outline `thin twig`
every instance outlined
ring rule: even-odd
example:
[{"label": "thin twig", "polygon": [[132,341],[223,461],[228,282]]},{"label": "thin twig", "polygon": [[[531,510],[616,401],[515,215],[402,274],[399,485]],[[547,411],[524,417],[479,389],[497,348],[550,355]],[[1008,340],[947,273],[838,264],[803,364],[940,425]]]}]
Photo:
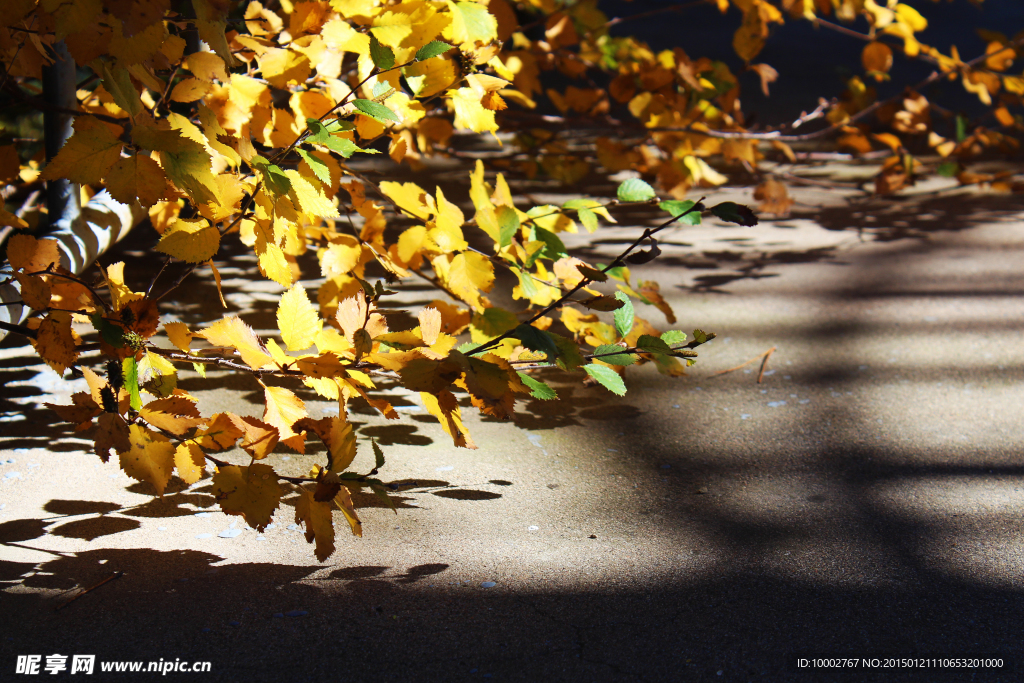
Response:
[{"label": "thin twig", "polygon": [[114,571],[111,575],[90,587],[84,590],[55,608],[55,612],[62,609],[79,598],[90,592],[111,581],[119,578],[125,574],[121,571]]},{"label": "thin twig", "polygon": [[763,359],[760,368],[757,380],[757,383],[761,383],[763,375],[768,359],[777,347],[773,346],[770,349],[739,365],[728,369],[719,371],[712,374],[711,377],[715,377],[724,374],[733,372],[755,362],[759,359]]}]

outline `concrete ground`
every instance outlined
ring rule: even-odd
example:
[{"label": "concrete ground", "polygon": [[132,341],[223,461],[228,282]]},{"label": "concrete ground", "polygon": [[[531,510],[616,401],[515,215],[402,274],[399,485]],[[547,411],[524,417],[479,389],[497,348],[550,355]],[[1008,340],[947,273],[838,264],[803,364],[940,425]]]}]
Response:
[{"label": "concrete ground", "polygon": [[[0,349],[0,679],[14,681],[17,655],[95,654],[98,661],[210,661],[209,674],[169,673],[168,679],[216,681],[828,681],[1017,681],[1024,673],[1019,620],[1024,604],[1024,481],[1020,437],[1024,406],[1024,245],[1021,198],[952,189],[938,180],[891,201],[869,200],[853,189],[798,188],[794,216],[748,228],[709,223],[667,235],[658,261],[635,269],[637,277],[657,280],[685,330],[701,327],[719,334],[687,377],[670,381],[648,367],[629,370],[624,399],[565,375],[551,375],[562,401],[521,403],[516,425],[468,417],[479,451],[457,449],[413,398],[389,388],[404,420],[391,424],[355,405],[364,462],[373,436],[389,457],[383,479],[398,484],[398,516],[369,497],[361,499],[365,538],[338,533],[338,552],[322,565],[297,531],[287,499],[273,529],[259,535],[214,506],[208,481],[171,488],[162,499],[89,452],[89,445],[40,405],[65,401],[83,382],[63,383],[11,338]],[[241,251],[222,269],[231,306],[259,329],[270,326],[280,288],[249,286],[251,263]],[[253,379],[211,372],[208,382],[184,373],[182,383],[205,407],[259,414]],[[866,669],[863,657],[966,657],[1001,657],[1002,669]],[[645,215],[639,212],[602,231],[584,252],[592,262],[614,255]],[[212,289],[196,280],[163,313],[191,322],[210,306]],[[857,670],[799,669],[796,659],[857,656]],[[151,266],[130,240],[104,262],[126,258],[140,280]],[[277,453],[272,460],[284,472],[306,472],[313,457]],[[713,375],[775,347],[760,385],[756,363],[729,374]],[[869,177],[871,168],[822,169],[816,178]],[[95,673],[96,680],[149,679],[147,675]],[[710,198],[751,200],[749,190],[737,189]],[[436,294],[418,288],[404,302],[428,302]],[[66,601],[116,572],[124,574],[73,601]],[[310,413],[318,418],[332,407],[309,397]],[[639,308],[637,313],[664,327],[660,312]],[[540,188],[519,188],[542,200]]]}]

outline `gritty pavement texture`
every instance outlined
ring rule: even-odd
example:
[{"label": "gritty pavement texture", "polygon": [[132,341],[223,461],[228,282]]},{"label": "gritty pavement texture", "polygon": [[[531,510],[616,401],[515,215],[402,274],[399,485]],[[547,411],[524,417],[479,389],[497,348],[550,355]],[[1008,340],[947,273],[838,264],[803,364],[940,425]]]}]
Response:
[{"label": "gritty pavement texture", "polygon": [[[902,199],[869,202],[853,186],[872,169],[853,168],[848,189],[799,188],[793,216],[746,229],[712,222],[666,234],[658,261],[635,269],[634,278],[657,280],[686,331],[698,326],[719,333],[684,379],[664,378],[648,366],[627,371],[628,394],[621,399],[566,375],[549,375],[562,401],[521,403],[515,425],[469,415],[467,423],[480,450],[458,450],[408,391],[382,386],[404,418],[390,424],[357,402],[351,408],[361,445],[356,469],[370,469],[372,436],[389,458],[382,475],[396,490],[398,516],[369,496],[358,497],[366,537],[352,538],[337,514],[338,550],[325,564],[317,563],[286,498],[272,528],[260,534],[213,505],[208,477],[191,487],[173,484],[163,498],[90,453],[88,439],[57,422],[42,402],[67,402],[85,381],[62,382],[12,338],[0,346],[0,680],[77,679],[82,675],[15,676],[17,655],[95,654],[98,661],[210,661],[210,673],[169,673],[166,680],[237,681],[937,681],[1017,681],[1024,675],[1020,625],[1024,602],[1024,483],[1020,435],[1024,414],[1024,244],[1020,198],[950,190],[946,181],[924,184]],[[807,670],[795,666],[799,656],[995,656],[1005,661],[1003,669]],[[258,329],[270,328],[281,288],[249,283],[252,262],[241,249],[222,269],[230,307]],[[181,385],[200,398],[201,408],[260,414],[258,386],[251,378],[212,372],[208,381],[183,371]],[[638,212],[573,243],[591,262],[613,257],[654,213]],[[216,297],[209,284],[196,280],[163,309],[165,320],[202,321]],[[140,281],[153,266],[129,241],[103,262],[125,259]],[[279,453],[271,461],[285,474],[304,474],[319,456]],[[757,363],[717,376],[775,346],[760,384]],[[751,200],[749,188],[715,192],[709,201]],[[438,295],[418,287],[399,300],[420,306]],[[337,408],[309,394],[307,406],[315,419]],[[155,680],[157,674],[97,674],[95,680]],[[638,314],[667,329],[661,313],[641,305]],[[116,571],[123,575],[68,603]],[[543,201],[543,187],[517,191]]]}]

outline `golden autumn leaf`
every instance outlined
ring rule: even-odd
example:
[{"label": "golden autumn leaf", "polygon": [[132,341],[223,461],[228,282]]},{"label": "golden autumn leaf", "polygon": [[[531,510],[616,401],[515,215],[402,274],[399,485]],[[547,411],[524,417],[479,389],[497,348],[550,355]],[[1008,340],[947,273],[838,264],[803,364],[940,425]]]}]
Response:
[{"label": "golden autumn leaf", "polygon": [[450,263],[445,279],[446,283],[453,293],[466,302],[477,307],[480,303],[480,292],[487,292],[492,289],[494,282],[494,268],[490,261],[482,255],[474,252],[465,252],[456,255]]},{"label": "golden autumn leaf", "polygon": [[195,442],[208,451],[219,451],[228,449],[234,446],[235,442],[246,434],[245,430],[237,425],[243,419],[228,413],[218,413],[209,419],[206,429],[198,432],[194,438]]},{"label": "golden autumn leaf", "polygon": [[237,349],[244,362],[254,369],[260,369],[273,363],[271,356],[266,352],[261,341],[252,329],[237,316],[229,316],[218,321],[211,326],[200,331],[194,336],[202,336],[213,345],[233,347]]},{"label": "golden autumn leaf", "polygon": [[174,451],[174,465],[180,478],[186,483],[191,485],[200,480],[205,466],[205,455],[201,448],[194,442],[182,442]]},{"label": "golden autumn leaf", "polygon": [[282,444],[300,453],[305,453],[305,435],[294,430],[293,425],[307,415],[304,402],[290,390],[280,387],[266,386],[265,391],[265,398],[266,404],[263,416],[264,421],[278,430]]},{"label": "golden autumn leaf", "polygon": [[345,418],[338,416],[330,416],[316,420],[305,418],[297,422],[294,426],[300,429],[313,431],[323,442],[328,450],[328,471],[338,473],[342,472],[347,469],[355,457],[357,446],[355,434],[352,426]]},{"label": "golden autumn leaf", "polygon": [[44,276],[34,275],[27,275],[16,271],[15,276],[21,288],[21,297],[25,304],[31,308],[40,311],[47,309],[49,307],[52,294],[50,283]]},{"label": "golden autumn leaf", "polygon": [[175,448],[165,436],[139,425],[130,425],[129,430],[130,448],[119,453],[120,465],[127,475],[140,481],[148,482],[156,488],[158,495],[162,496],[173,469]]},{"label": "golden autumn leaf", "polygon": [[51,266],[60,266],[60,254],[57,241],[52,239],[37,239],[27,234],[15,234],[10,236],[7,243],[7,257],[12,268],[27,273],[33,273],[45,270]]},{"label": "golden autumn leaf", "polygon": [[220,232],[205,219],[178,219],[168,227],[155,248],[159,251],[173,257],[189,263],[200,263],[208,261],[216,254],[220,246]]},{"label": "golden autumn leaf", "polygon": [[43,180],[52,180],[58,178],[66,178],[78,184],[96,184],[105,176],[119,159],[122,145],[118,137],[106,124],[88,116],[79,116],[74,121],[74,133],[46,167],[39,178]]},{"label": "golden autumn leaf", "polygon": [[71,314],[63,311],[51,311],[42,321],[36,331],[35,347],[37,352],[49,366],[62,376],[65,370],[75,364],[78,357],[78,352],[75,339],[71,325]]},{"label": "golden autumn leaf", "polygon": [[242,516],[250,526],[262,532],[272,520],[272,515],[279,506],[282,493],[277,476],[272,467],[258,463],[247,467],[227,466],[220,468],[213,476],[213,493],[225,514]]},{"label": "golden autumn leaf", "polygon": [[444,431],[452,437],[454,444],[458,447],[477,449],[462,421],[460,409],[457,400],[451,391],[445,390],[436,395],[425,392],[420,393],[421,401],[428,412],[438,419]]},{"label": "golden autumn leaf", "polygon": [[165,192],[166,176],[162,168],[152,159],[147,156],[135,154],[128,157],[118,159],[111,169],[107,177],[106,188],[112,197],[121,203],[130,204],[137,200],[143,208],[148,208],[164,197]]},{"label": "golden autumn leaf", "polygon": [[342,512],[350,526],[353,536],[362,537],[362,529],[361,522],[355,509],[351,496],[350,490],[346,487],[342,486],[334,499],[334,503]]},{"label": "golden autumn leaf", "polygon": [[493,134],[499,129],[495,119],[494,111],[485,108],[482,104],[482,95],[474,88],[464,87],[451,92],[452,101],[455,111],[455,117],[454,124],[456,128],[467,129],[478,133],[489,132]]},{"label": "golden autumn leaf", "polygon": [[322,328],[322,322],[310,301],[304,287],[300,284],[296,284],[282,296],[277,312],[277,322],[282,334],[282,338],[290,351],[300,351],[311,347]]},{"label": "golden autumn leaf", "polygon": [[295,522],[303,524],[305,528],[305,538],[310,544],[315,540],[315,555],[319,561],[324,562],[335,551],[333,519],[330,502],[322,502],[315,500],[313,495],[304,488],[300,488],[300,496],[295,505]]},{"label": "golden autumn leaf", "polygon": [[144,406],[139,412],[140,417],[154,427],[181,436],[195,427],[205,424],[205,420],[201,417],[195,403],[183,397],[172,396],[152,401]]},{"label": "golden autumn leaf", "polygon": [[189,353],[189,349],[193,336],[184,323],[180,322],[169,322],[164,324],[164,329],[165,333],[172,344],[185,353]]}]

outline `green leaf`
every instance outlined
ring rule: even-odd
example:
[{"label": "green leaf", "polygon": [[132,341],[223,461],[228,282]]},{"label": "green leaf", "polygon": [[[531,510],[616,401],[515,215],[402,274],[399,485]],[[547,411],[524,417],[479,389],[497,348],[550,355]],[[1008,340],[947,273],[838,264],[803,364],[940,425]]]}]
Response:
[{"label": "green leaf", "polygon": [[[350,121],[338,118],[336,118],[324,124],[327,131],[331,133],[354,130],[356,127],[354,123]],[[307,119],[307,124],[310,120],[312,119]]]},{"label": "green leaf", "polygon": [[960,166],[958,162],[954,161],[944,161],[937,167],[937,172],[940,176],[947,177],[954,177],[958,175],[960,171]]},{"label": "green leaf", "polygon": [[374,470],[378,469],[384,466],[385,460],[383,452],[379,445],[375,441],[371,439],[371,443],[372,447],[375,457],[375,465]]},{"label": "green leaf", "polygon": [[617,192],[617,196],[620,202],[641,202],[646,201],[656,196],[654,189],[646,182],[638,178],[630,178],[619,185]]},{"label": "green leaf", "polygon": [[520,230],[521,226],[520,220],[515,209],[503,205],[496,208],[496,215],[499,226],[499,231],[500,247],[504,248],[510,245],[515,234]]},{"label": "green leaf", "polygon": [[420,48],[416,54],[416,60],[421,61],[435,57],[444,54],[455,47],[441,40],[434,40]]},{"label": "green leaf", "polygon": [[637,349],[647,353],[669,354],[672,350],[668,344],[663,340],[657,337],[650,335],[641,335],[636,344]]},{"label": "green leaf", "polygon": [[547,258],[553,261],[568,255],[567,251],[564,244],[556,234],[543,228],[537,227],[532,227],[530,237],[531,241],[543,241],[546,246],[542,249],[537,251],[528,258],[525,264],[526,267],[532,267],[535,262],[538,258]]},{"label": "green leaf", "polygon": [[377,81],[372,88],[373,100],[382,103],[396,91],[387,81]]},{"label": "green leaf", "polygon": [[456,348],[461,353],[466,354],[470,351],[477,347],[479,344],[471,341],[467,341]]},{"label": "green leaf", "polygon": [[682,343],[686,341],[687,337],[686,333],[675,330],[669,330],[660,335],[661,340],[671,345]]},{"label": "green leaf", "polygon": [[384,122],[391,121],[400,123],[401,119],[392,111],[383,105],[371,100],[359,99],[355,99],[353,104],[357,110],[379,121]]},{"label": "green leaf", "polygon": [[496,337],[516,327],[519,323],[515,315],[507,310],[497,307],[486,308],[482,313],[473,313],[471,325],[485,337],[489,339]]},{"label": "green leaf", "polygon": [[709,337],[703,330],[699,329],[695,329],[692,334],[694,341],[698,344],[702,344],[706,342]]},{"label": "green leaf", "polygon": [[99,314],[89,316],[93,326],[100,334],[104,342],[115,348],[120,348],[125,346],[124,331],[120,326],[114,325],[108,322]]},{"label": "green leaf", "polygon": [[330,137],[330,132],[327,126],[317,119],[313,118],[307,118],[306,121],[308,130],[311,132],[307,137],[307,141],[322,145],[326,145],[327,141]]},{"label": "green leaf", "polygon": [[298,152],[319,180],[326,185],[330,185],[330,172],[328,166],[319,158],[311,154],[302,148],[298,148]]},{"label": "green leaf", "polygon": [[573,371],[578,368],[585,365],[587,361],[583,357],[580,352],[579,347],[571,340],[554,333],[548,333],[556,345],[558,349],[559,356],[556,362],[559,367],[567,371]]},{"label": "green leaf", "polygon": [[397,514],[397,510],[394,502],[390,496],[388,496],[383,483],[375,479],[368,479],[366,480],[374,494],[381,500],[391,509]]},{"label": "green leaf", "polygon": [[535,398],[543,400],[549,400],[557,398],[557,393],[550,386],[543,382],[533,378],[523,372],[517,372],[520,379],[527,387],[531,389],[531,395]]},{"label": "green leaf", "polygon": [[966,139],[969,126],[969,122],[968,118],[961,114],[958,114],[955,120],[955,135],[957,143],[961,143]]},{"label": "green leaf", "polygon": [[531,350],[546,353],[548,361],[553,361],[558,355],[558,348],[552,336],[547,332],[525,324],[520,324],[515,329],[513,335],[520,340],[524,347]]},{"label": "green leaf", "polygon": [[637,360],[634,355],[627,353],[623,353],[622,347],[615,345],[601,345],[596,348],[593,355],[603,362],[613,365],[626,366],[634,364]]},{"label": "green leaf", "polygon": [[348,158],[356,152],[361,152],[375,154],[379,152],[377,150],[360,148],[351,139],[331,136],[326,146],[333,151],[336,152],[345,158]]},{"label": "green leaf", "polygon": [[626,394],[626,388],[622,379],[614,370],[608,367],[594,364],[589,364],[584,366],[584,370],[599,383],[614,394],[621,396]]},{"label": "green leaf", "polygon": [[512,266],[513,270],[518,270],[518,275],[522,294],[528,299],[531,299],[539,293],[538,286],[533,277],[526,269],[517,269]]},{"label": "green leaf", "polygon": [[580,220],[580,221],[588,231],[592,233],[598,229],[598,219],[596,214],[588,208],[581,208],[576,211]]},{"label": "green leaf", "polygon": [[139,388],[138,366],[134,356],[123,359],[123,366],[124,387],[129,393],[131,408],[136,411],[142,410],[142,403]]},{"label": "green leaf", "polygon": [[659,208],[674,216],[681,216],[678,222],[688,225],[694,226],[701,224],[701,215],[698,209],[682,215],[687,211],[694,207],[696,203],[690,200],[666,200],[659,203]]},{"label": "green leaf", "polygon": [[630,299],[627,295],[620,291],[615,293],[615,298],[624,302],[623,306],[614,312],[614,321],[616,330],[622,338],[626,337],[632,329],[634,324],[634,308]]},{"label": "green leaf", "polygon": [[717,217],[724,221],[734,223],[745,226],[753,226],[758,224],[758,219],[750,208],[744,205],[740,205],[733,202],[724,202],[708,209]]},{"label": "green leaf", "polygon": [[389,47],[381,44],[371,32],[370,37],[369,51],[371,59],[376,67],[382,71],[391,69],[395,64],[395,55],[393,50]]},{"label": "green leaf", "polygon": [[274,164],[270,164],[268,160],[259,155],[254,155],[249,162],[252,167],[260,171],[263,176],[264,185],[275,195],[280,196],[288,194],[291,188],[291,181],[280,167]]}]

